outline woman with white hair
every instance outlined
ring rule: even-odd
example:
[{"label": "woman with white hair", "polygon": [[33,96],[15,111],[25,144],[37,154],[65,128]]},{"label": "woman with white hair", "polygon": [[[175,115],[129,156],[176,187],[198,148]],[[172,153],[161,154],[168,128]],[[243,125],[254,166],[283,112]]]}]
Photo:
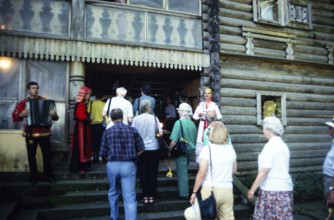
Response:
[{"label": "woman with white hair", "polygon": [[189,164],[195,149],[196,139],[196,127],[194,123],[190,118],[192,114],[192,109],[190,105],[186,103],[181,103],[177,109],[179,114],[180,118],[179,120],[175,122],[170,137],[171,142],[168,148],[172,149],[175,146],[177,142],[181,140],[181,122],[182,124],[182,128],[183,138],[186,139],[188,144],[190,148],[188,154],[181,156],[176,158],[176,171],[178,183],[179,197],[180,199],[187,200],[189,199],[189,191],[188,168]]},{"label": "woman with white hair", "polygon": [[[120,87],[116,89],[116,96],[108,99],[102,111],[102,117],[106,116],[109,118],[111,110],[115,108],[120,108],[123,112],[123,123],[127,125],[131,123],[133,119],[132,104],[127,100],[125,98],[127,91],[124,87]],[[108,120],[108,123],[106,129],[108,129],[114,125],[114,123],[110,120]]]},{"label": "woman with white hair", "polygon": [[283,126],[280,120],[275,117],[268,117],[263,120],[263,134],[268,141],[265,145],[258,157],[258,174],[248,193],[248,199],[253,201],[254,194],[258,187],[260,187],[258,193],[254,211],[253,220],[263,219],[293,219],[293,185],[289,171],[289,166],[290,154],[288,146],[284,142],[281,137],[284,132]]},{"label": "woman with white hair", "polygon": [[145,204],[152,204],[156,202],[157,180],[158,171],[159,163],[159,144],[156,135],[156,129],[158,128],[160,136],[163,132],[159,120],[155,115],[150,114],[151,110],[151,103],[149,99],[145,99],[140,102],[139,107],[139,115],[134,118],[131,126],[137,129],[140,135],[144,142],[145,148],[144,152],[139,156],[138,165],[138,175],[140,180],[140,184],[142,189],[142,202]]}]

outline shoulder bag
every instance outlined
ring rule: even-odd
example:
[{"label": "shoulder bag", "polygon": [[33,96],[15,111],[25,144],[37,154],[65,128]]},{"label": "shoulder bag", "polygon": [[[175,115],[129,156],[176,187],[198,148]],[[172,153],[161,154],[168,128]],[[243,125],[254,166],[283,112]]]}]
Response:
[{"label": "shoulder bag", "polygon": [[110,99],[107,110],[106,116],[103,117],[102,122],[102,126],[105,128],[107,126],[108,122],[107,123],[107,118],[109,118],[109,112],[112,99],[111,97]]},{"label": "shoulder bag", "polygon": [[138,103],[137,110],[135,114],[135,116],[141,115],[140,114],[139,109],[140,103],[141,101],[139,96],[138,101]]},{"label": "shoulder bag", "polygon": [[180,141],[176,143],[176,145],[172,148],[170,153],[171,157],[175,157],[173,158],[179,157],[185,155],[189,152],[189,146],[186,139],[184,138],[182,124],[181,120],[177,120],[180,122],[181,138]]},{"label": "shoulder bag", "polygon": [[157,124],[158,123],[157,119],[155,115],[153,115],[155,119],[155,131],[156,137],[159,143],[159,149],[160,159],[164,159],[168,156],[169,152],[169,148],[167,143],[163,137],[164,136],[160,135],[159,130]]},{"label": "shoulder bag", "polygon": [[204,219],[216,219],[217,215],[216,208],[216,204],[215,199],[213,193],[213,182],[212,177],[213,179],[212,172],[212,168],[211,151],[210,146],[209,144],[210,162],[211,181],[212,182],[211,187],[211,195],[207,198],[203,200],[201,196],[200,190],[197,194],[197,201],[199,205],[201,214],[201,217]]}]

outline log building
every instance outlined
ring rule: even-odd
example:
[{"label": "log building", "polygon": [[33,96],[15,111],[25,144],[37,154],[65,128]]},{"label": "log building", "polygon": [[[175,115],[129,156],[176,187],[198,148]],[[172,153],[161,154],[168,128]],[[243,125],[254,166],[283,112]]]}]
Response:
[{"label": "log building", "polygon": [[332,119],[334,115],[334,0],[186,0],[129,0],[124,3],[104,0],[0,0],[0,83],[2,93],[0,97],[0,172],[27,170],[23,138],[21,136],[21,124],[14,124],[11,120],[11,113],[17,103],[26,96],[25,84],[31,80],[39,82],[41,95],[56,100],[58,113],[62,118],[53,125],[53,151],[67,151],[73,125],[74,98],[79,88],[84,84],[105,95],[114,95],[114,88],[119,85],[128,88],[128,94],[134,98],[138,97],[141,84],[148,81],[152,86],[154,95],[158,101],[158,111],[162,111],[165,96],[185,95],[194,108],[200,100],[205,85],[214,89],[214,99],[220,106],[224,122],[230,131],[238,157],[239,171],[253,171],[257,169],[257,156],[265,142],[261,129],[261,120],[267,115],[275,115],[281,118],[285,126],[284,138],[291,150],[291,166],[293,170],[319,170],[330,145],[327,129],[324,122]]},{"label": "log building", "polygon": [[[285,127],[285,133],[283,137],[291,151],[291,170],[320,170],[325,156],[330,147],[330,139],[324,122],[332,120],[334,113],[334,69],[333,62],[334,34],[334,2],[330,0],[311,1],[297,0],[221,0],[219,1],[209,1],[202,7],[206,12],[207,23],[214,22],[219,30],[215,36],[215,41],[219,42],[219,61],[212,65],[216,71],[214,77],[217,96],[220,95],[221,111],[223,115],[223,119],[231,133],[233,143],[238,155],[238,162],[240,170],[253,170],[257,168],[257,156],[265,142],[260,125],[264,115],[275,115],[280,117]],[[204,33],[204,38],[210,40],[209,27]]]}]

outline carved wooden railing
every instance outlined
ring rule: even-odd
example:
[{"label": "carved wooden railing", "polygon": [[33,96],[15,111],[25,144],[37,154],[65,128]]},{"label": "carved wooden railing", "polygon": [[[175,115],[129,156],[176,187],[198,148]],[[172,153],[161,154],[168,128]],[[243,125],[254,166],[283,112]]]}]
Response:
[{"label": "carved wooden railing", "polygon": [[50,1],[28,0],[0,0],[0,33],[14,35],[63,39],[75,40],[106,43],[143,45],[147,46],[185,49],[202,50],[202,25],[201,16],[160,10],[151,9],[148,7],[139,7],[135,5],[121,4],[105,1],[70,1],[64,0]]}]

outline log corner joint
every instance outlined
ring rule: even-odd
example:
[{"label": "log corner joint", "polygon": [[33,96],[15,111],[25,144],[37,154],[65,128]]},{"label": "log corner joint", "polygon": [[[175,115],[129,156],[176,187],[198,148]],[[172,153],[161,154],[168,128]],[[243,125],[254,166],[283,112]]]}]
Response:
[{"label": "log corner joint", "polygon": [[328,63],[330,64],[334,64],[334,45],[326,45],[326,49],[328,50]]}]

